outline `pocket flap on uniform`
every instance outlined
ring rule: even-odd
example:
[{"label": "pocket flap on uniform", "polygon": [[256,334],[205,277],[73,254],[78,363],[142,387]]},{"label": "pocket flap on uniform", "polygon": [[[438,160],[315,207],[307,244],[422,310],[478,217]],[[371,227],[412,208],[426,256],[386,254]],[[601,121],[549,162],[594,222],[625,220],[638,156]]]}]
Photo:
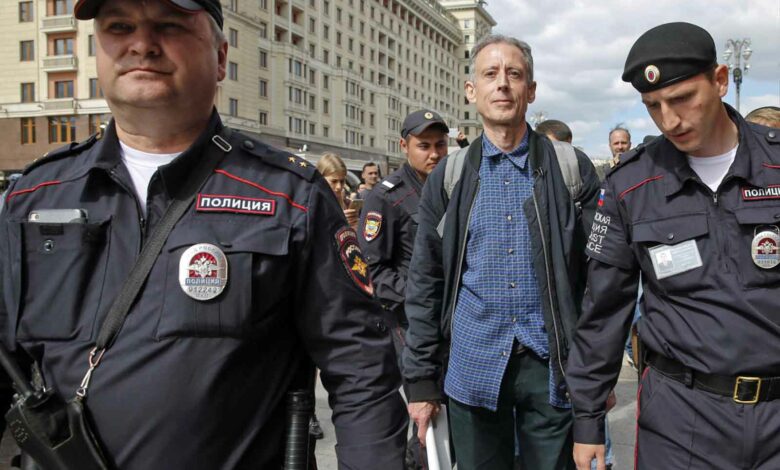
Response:
[{"label": "pocket flap on uniform", "polygon": [[772,210],[765,207],[757,208],[743,208],[735,211],[735,216],[740,225],[776,225],[780,224],[780,206],[776,210]]},{"label": "pocket flap on uniform", "polygon": [[279,256],[287,254],[290,228],[282,225],[252,224],[231,224],[227,223],[218,225],[200,224],[192,224],[177,226],[169,237],[166,247],[167,251],[173,251],[178,248],[203,243],[208,243],[218,246],[224,253],[253,252]]},{"label": "pocket flap on uniform", "polygon": [[681,216],[659,220],[636,222],[633,227],[633,241],[638,242],[655,242],[661,244],[671,245],[701,236],[708,233],[708,223],[706,214],[688,214]]}]

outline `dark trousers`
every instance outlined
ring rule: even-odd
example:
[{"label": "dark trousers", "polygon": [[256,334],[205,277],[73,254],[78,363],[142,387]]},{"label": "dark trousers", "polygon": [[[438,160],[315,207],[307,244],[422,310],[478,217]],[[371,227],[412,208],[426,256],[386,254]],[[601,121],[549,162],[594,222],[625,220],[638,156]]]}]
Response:
[{"label": "dark trousers", "polygon": [[514,468],[516,432],[521,450],[520,461],[523,469],[546,470],[573,469],[571,428],[572,422],[572,410],[553,407],[549,403],[549,364],[530,352],[510,357],[500,390],[497,409],[494,413],[484,408],[468,406],[450,399],[449,415],[453,446],[459,470],[483,469],[488,470],[510,470]]},{"label": "dark trousers", "polygon": [[780,400],[761,402],[753,405],[736,403],[730,398],[687,387],[683,384],[664,376],[649,366],[640,381],[637,456],[637,470],[662,469],[721,470],[749,469],[754,470],[780,470]]}]

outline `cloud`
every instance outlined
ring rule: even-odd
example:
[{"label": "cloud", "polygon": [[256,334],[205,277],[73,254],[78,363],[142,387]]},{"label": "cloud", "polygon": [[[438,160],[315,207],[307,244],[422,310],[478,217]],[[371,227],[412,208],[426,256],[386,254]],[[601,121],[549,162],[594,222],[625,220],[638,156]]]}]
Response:
[{"label": "cloud", "polygon": [[577,0],[557,0],[553,2],[540,2],[529,0],[490,0],[486,8],[498,22],[493,32],[515,36],[529,43],[534,51],[535,77],[538,84],[536,102],[529,107],[529,113],[543,111],[548,117],[562,120],[570,124],[574,132],[575,144],[583,146],[592,157],[609,155],[608,148],[605,144],[609,128],[620,122],[626,122],[637,139],[647,134],[659,133],[641,104],[639,95],[631,86],[620,79],[626,56],[631,46],[642,33],[654,26],[671,21],[686,21],[702,26],[712,34],[720,61],[727,39],[749,37],[752,43],[751,68],[743,83],[741,96],[743,113],[753,109],[760,103],[775,104],[779,101],[780,56],[777,52],[777,32],[780,28],[780,3],[776,0],[753,0],[746,2],[719,0],[608,0],[593,1]]}]

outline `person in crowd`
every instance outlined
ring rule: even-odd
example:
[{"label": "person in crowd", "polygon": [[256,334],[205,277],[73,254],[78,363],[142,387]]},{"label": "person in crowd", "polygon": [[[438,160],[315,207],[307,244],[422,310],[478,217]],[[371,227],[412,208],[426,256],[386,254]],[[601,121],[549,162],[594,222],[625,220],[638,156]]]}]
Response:
[{"label": "person in crowd", "polygon": [[583,187],[573,199],[564,181],[551,141],[533,132],[525,119],[528,104],[534,102],[536,89],[531,50],[527,43],[507,36],[488,35],[471,50],[471,76],[466,85],[466,94],[481,116],[485,131],[465,150],[457,183],[450,185],[456,167],[450,165],[451,155],[431,172],[423,189],[418,212],[418,229],[406,286],[406,314],[409,324],[403,356],[403,375],[407,384],[410,416],[417,424],[421,441],[443,398],[440,383],[443,377],[454,453],[460,470],[514,468],[515,434],[519,437],[523,469],[573,469],[571,421],[563,370],[584,290],[585,238],[595,210],[599,184],[592,163],[581,151],[575,151]]},{"label": "person in crowd", "polygon": [[[0,220],[4,243],[0,244],[0,338],[5,346],[37,364],[46,387],[65,401],[79,395],[108,467],[129,470],[165,469],[282,468],[285,448],[286,409],[289,392],[310,386],[314,365],[320,369],[331,403],[337,441],[336,454],[341,468],[399,469],[403,464],[408,421],[399,392],[400,378],[385,318],[377,302],[357,239],[325,181],[308,162],[224,126],[214,105],[219,81],[225,77],[228,49],[220,0],[77,0],[73,11],[78,20],[94,19],[97,76],[113,117],[102,135],[55,150],[28,167],[10,189]],[[144,251],[156,259],[116,336],[101,351],[97,349],[110,308],[145,246],[163,233],[160,253]],[[178,221],[170,218],[176,200],[188,205]]]},{"label": "person in crowd", "polygon": [[[359,243],[369,265],[376,295],[385,310],[391,312],[394,320],[393,337],[399,359],[399,363],[408,324],[403,310],[408,268],[412,255],[417,226],[419,198],[425,181],[438,163],[447,154],[448,128],[441,116],[433,110],[423,109],[411,113],[404,119],[401,131],[400,147],[407,160],[403,165],[380,183],[367,197],[360,220]],[[415,433],[408,445],[407,468],[416,469],[425,467],[424,453],[420,452],[420,445]]]},{"label": "person in crowd", "polygon": [[572,132],[568,125],[559,120],[550,119],[542,122],[537,125],[535,129],[536,133],[546,136],[552,140],[563,142],[571,143],[573,138]]},{"label": "person in crowd", "polygon": [[780,128],[780,107],[774,106],[764,106],[756,109],[750,112],[745,118],[746,121],[751,122],[765,126],[775,128]]},{"label": "person in crowd", "polygon": [[358,192],[361,199],[365,199],[369,193],[379,181],[381,177],[380,175],[379,166],[374,162],[369,162],[364,164],[362,169],[361,178],[365,187]]},{"label": "person in crowd", "polygon": [[342,159],[337,155],[333,153],[326,153],[321,156],[316,165],[316,168],[325,179],[333,192],[341,208],[349,226],[356,230],[359,218],[359,211],[351,206],[352,200],[347,196],[346,187],[347,168]]},{"label": "person in crowd", "polygon": [[588,245],[588,287],[566,371],[574,412],[574,457],[579,470],[588,470],[594,457],[604,469],[604,418],[606,398],[618,379],[624,343],[632,321],[640,275],[644,289],[639,334],[644,345],[647,364],[639,385],[636,466],[639,470],[682,468],[699,469],[780,468],[780,323],[780,190],[780,135],[772,128],[748,124],[734,109],[722,101],[728,90],[729,66],[717,63],[714,39],[705,29],[687,22],[661,24],[643,33],[629,51],[622,78],[639,92],[643,103],[662,136],[621,155],[604,182]]}]

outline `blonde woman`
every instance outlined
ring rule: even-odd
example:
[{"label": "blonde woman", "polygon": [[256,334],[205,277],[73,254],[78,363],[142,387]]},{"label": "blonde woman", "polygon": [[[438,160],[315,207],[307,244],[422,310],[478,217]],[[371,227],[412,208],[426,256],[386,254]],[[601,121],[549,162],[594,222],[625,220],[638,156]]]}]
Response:
[{"label": "blonde woman", "polygon": [[318,161],[316,165],[317,169],[323,176],[333,191],[344,213],[344,215],[350,227],[356,230],[357,228],[359,214],[357,209],[349,207],[351,202],[347,197],[345,192],[346,184],[347,168],[340,157],[333,153],[325,153]]}]

